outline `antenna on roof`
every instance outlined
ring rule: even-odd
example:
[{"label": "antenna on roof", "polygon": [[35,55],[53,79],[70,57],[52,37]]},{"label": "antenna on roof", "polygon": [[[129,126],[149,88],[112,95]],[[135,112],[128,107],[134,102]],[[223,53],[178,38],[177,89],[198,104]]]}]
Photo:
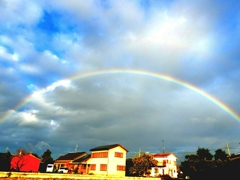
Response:
[{"label": "antenna on roof", "polygon": [[162,153],[165,153],[164,140],[162,140]]},{"label": "antenna on roof", "polygon": [[76,145],[75,150],[76,153],[77,151],[78,145]]}]

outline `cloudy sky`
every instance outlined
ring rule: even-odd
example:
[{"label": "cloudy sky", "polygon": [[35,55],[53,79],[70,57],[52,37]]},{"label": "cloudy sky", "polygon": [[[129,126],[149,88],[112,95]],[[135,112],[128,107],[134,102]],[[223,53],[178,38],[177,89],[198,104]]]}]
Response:
[{"label": "cloudy sky", "polygon": [[132,157],[139,150],[151,153],[161,153],[164,145],[166,152],[172,152],[176,154],[180,162],[186,154],[195,153],[198,147],[208,148],[213,152],[220,148],[224,150],[227,142],[232,153],[240,152],[240,116],[240,90],[240,2],[236,0],[225,1],[209,0],[194,1],[180,0],[72,0],[65,1],[49,0],[0,0],[0,138],[0,152],[5,152],[7,147],[13,153],[20,148],[42,155],[46,149],[50,149],[54,158],[66,153],[75,151],[77,145],[77,151],[88,151],[96,146],[119,143],[129,150],[128,157]]}]

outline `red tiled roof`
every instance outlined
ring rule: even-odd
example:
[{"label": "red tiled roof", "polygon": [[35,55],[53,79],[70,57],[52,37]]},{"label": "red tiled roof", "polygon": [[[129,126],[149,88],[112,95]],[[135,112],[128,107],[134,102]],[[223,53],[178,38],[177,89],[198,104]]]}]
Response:
[{"label": "red tiled roof", "polygon": [[23,156],[24,156],[28,155],[40,160],[42,160],[38,157],[37,157],[31,153],[28,153],[23,155],[15,154],[11,154],[12,158]]},{"label": "red tiled roof", "polygon": [[172,153],[159,153],[155,154],[151,154],[155,157],[167,157],[172,154],[172,155],[176,156]]}]

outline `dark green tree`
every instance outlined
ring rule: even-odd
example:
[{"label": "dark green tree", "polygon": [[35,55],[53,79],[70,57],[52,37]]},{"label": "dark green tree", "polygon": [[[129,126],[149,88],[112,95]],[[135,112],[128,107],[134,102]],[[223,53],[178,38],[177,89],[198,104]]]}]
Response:
[{"label": "dark green tree", "polygon": [[54,163],[53,162],[53,158],[51,156],[51,152],[48,148],[42,155],[41,158],[42,156],[42,162],[48,162],[48,164]]},{"label": "dark green tree", "polygon": [[139,176],[143,176],[145,174],[149,172],[147,171],[149,171],[151,167],[156,167],[158,162],[158,161],[153,158],[153,156],[145,153],[143,154],[139,155],[141,156],[136,156],[132,159],[133,165],[134,166],[129,169],[129,170],[131,174]]},{"label": "dark green tree", "polygon": [[9,171],[10,169],[11,158],[11,154],[8,150],[6,153],[0,153],[0,171]]},{"label": "dark green tree", "polygon": [[190,154],[185,156],[185,159],[182,163],[181,161],[180,170],[185,174],[183,175],[188,175],[192,174],[192,173],[197,171],[198,169],[199,160],[199,156],[195,154]]},{"label": "dark green tree", "polygon": [[34,153],[31,153],[32,155],[40,159],[40,156],[39,158],[38,154]]},{"label": "dark green tree", "polygon": [[210,152],[210,150],[206,148],[198,148],[197,152],[197,156],[198,155],[200,160],[212,160],[213,156]]},{"label": "dark green tree", "polygon": [[227,154],[226,152],[221,149],[217,149],[215,152],[214,157],[215,160],[219,160],[224,161],[226,160],[228,155]]},{"label": "dark green tree", "polygon": [[180,168],[182,172],[186,175],[189,175],[194,174],[197,172],[204,172],[204,171],[212,169],[214,166],[215,168],[215,163],[216,162],[212,161],[213,156],[210,152],[210,150],[206,148],[198,148],[196,152],[196,154],[192,154],[188,155],[185,156],[185,161],[181,162]]},{"label": "dark green tree", "polygon": [[41,157],[42,157],[41,161],[42,163],[40,171],[42,172],[46,172],[46,168],[48,164],[53,164],[54,162],[53,158],[51,156],[51,152],[48,148],[42,155]]}]

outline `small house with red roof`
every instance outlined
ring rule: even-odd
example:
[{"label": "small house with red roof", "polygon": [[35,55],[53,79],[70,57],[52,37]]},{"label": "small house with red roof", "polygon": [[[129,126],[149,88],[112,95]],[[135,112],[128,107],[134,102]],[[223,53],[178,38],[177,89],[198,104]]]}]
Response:
[{"label": "small house with red roof", "polygon": [[71,167],[74,167],[74,172],[81,174],[89,174],[89,168],[90,164],[88,164],[89,159],[91,158],[91,154],[88,154],[84,156],[73,161],[72,160]]},{"label": "small house with red roof", "polygon": [[90,168],[86,171],[95,175],[116,176],[125,176],[126,162],[126,155],[128,151],[126,148],[119,144],[110,144],[112,145],[108,145],[100,146],[90,149],[91,153],[91,157],[87,160],[88,168]]},{"label": "small house with red roof", "polygon": [[72,153],[68,153],[59,157],[54,163],[54,165],[57,170],[61,167],[63,167],[68,168],[69,172],[72,172],[77,170],[78,168],[78,164],[74,164],[73,162],[86,156],[88,154],[85,152],[74,152]]},{"label": "small house with red roof", "polygon": [[177,157],[172,153],[158,153],[156,154],[152,154],[154,158],[154,159],[158,161],[157,167],[153,167],[151,168],[151,172],[150,176],[155,177],[161,176],[168,175],[173,178],[177,178]]}]

